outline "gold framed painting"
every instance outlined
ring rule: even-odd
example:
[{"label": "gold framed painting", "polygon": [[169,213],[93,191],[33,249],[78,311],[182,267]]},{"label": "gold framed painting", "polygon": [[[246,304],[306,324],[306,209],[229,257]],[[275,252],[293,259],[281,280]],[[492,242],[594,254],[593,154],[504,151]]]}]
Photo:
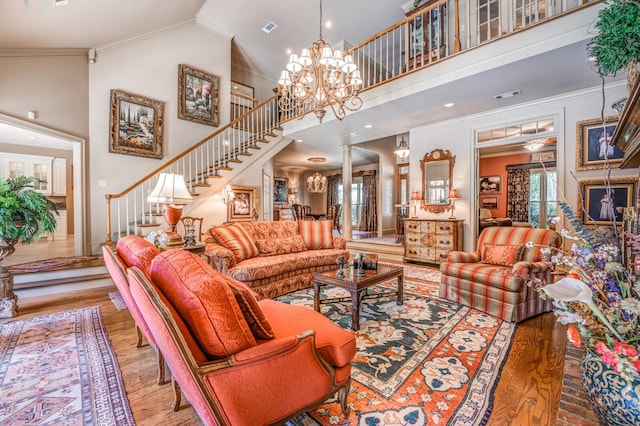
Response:
[{"label": "gold framed painting", "polygon": [[253,213],[255,209],[255,188],[246,186],[232,186],[231,188],[235,196],[234,200],[227,205],[228,211],[227,218],[227,222],[250,221],[254,220]]},{"label": "gold framed painting", "polygon": [[633,178],[611,178],[609,187],[605,184],[603,179],[585,180],[579,181],[580,189],[577,210],[580,214],[583,224],[588,225],[612,225],[614,220],[619,224],[623,223],[622,222],[625,207],[634,207],[636,202],[636,187],[637,179]]},{"label": "gold framed painting", "polygon": [[178,118],[191,121],[218,127],[219,123],[219,96],[220,78],[211,74],[184,64],[179,64],[178,99]]},{"label": "gold framed painting", "polygon": [[618,168],[623,161],[624,153],[621,149],[614,145],[610,144],[613,135],[618,122],[618,116],[613,116],[604,118],[604,126],[601,118],[576,122],[576,170],[591,170],[604,169],[607,160],[610,168]]},{"label": "gold framed painting", "polygon": [[115,89],[110,91],[110,119],[109,152],[158,159],[163,158],[163,142],[164,102]]}]

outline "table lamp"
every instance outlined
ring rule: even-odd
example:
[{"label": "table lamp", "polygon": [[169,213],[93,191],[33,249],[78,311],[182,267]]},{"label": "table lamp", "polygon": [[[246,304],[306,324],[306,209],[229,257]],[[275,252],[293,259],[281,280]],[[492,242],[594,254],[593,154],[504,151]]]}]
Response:
[{"label": "table lamp", "polygon": [[147,202],[163,204],[163,217],[171,229],[167,232],[168,238],[167,245],[183,245],[182,236],[176,232],[176,226],[180,219],[183,206],[194,201],[187,188],[183,175],[171,173],[160,173],[158,181],[155,187],[147,198]]},{"label": "table lamp", "polygon": [[411,196],[411,200],[413,204],[414,212],[414,217],[417,217],[417,206],[419,202],[421,199],[421,193],[418,191],[414,191]]},{"label": "table lamp", "polygon": [[448,218],[451,219],[456,219],[454,214],[455,208],[455,200],[460,198],[457,190],[455,189],[451,189],[449,190],[448,199],[449,199],[451,203],[451,207],[452,215]]}]

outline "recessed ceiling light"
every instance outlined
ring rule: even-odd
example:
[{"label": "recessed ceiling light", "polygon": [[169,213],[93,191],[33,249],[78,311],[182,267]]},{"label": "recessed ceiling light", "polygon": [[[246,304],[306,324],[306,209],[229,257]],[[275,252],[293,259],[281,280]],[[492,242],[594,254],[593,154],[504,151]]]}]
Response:
[{"label": "recessed ceiling light", "polygon": [[498,100],[503,99],[509,98],[521,94],[521,90],[518,90],[520,89],[512,91],[503,93],[498,95],[494,95],[494,98]]},{"label": "recessed ceiling light", "polygon": [[274,30],[277,26],[276,24],[272,22],[268,22],[262,29],[262,31],[268,34]]},{"label": "recessed ceiling light", "polygon": [[288,55],[291,55],[292,51],[293,53],[292,49],[288,48],[286,51],[287,56]]},{"label": "recessed ceiling light", "polygon": [[373,127],[374,126],[370,124],[366,124],[364,127],[368,129]]},{"label": "recessed ceiling light", "polygon": [[294,141],[299,142],[303,142],[303,139],[297,139]]},{"label": "recessed ceiling light", "polygon": [[52,0],[52,6],[55,7],[64,6],[69,5],[70,0]]},{"label": "recessed ceiling light", "polygon": [[325,24],[326,29],[327,28],[331,28],[332,26],[332,21],[328,20],[327,20]]},{"label": "recessed ceiling light", "polygon": [[450,103],[445,103],[443,106],[447,108],[453,107],[455,104],[452,102],[448,102]]}]

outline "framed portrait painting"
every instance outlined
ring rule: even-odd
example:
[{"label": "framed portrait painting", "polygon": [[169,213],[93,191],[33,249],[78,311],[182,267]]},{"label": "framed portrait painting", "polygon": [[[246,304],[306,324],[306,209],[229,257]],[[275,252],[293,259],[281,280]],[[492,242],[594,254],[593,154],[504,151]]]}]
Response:
[{"label": "framed portrait painting", "polygon": [[235,196],[234,200],[227,205],[228,211],[227,218],[227,222],[248,221],[254,220],[253,216],[253,212],[255,208],[255,187],[239,186],[232,186],[231,188]]},{"label": "framed portrait painting", "polygon": [[282,207],[282,205],[287,203],[287,188],[288,182],[287,178],[275,177],[274,180],[273,190],[274,196],[274,205]]},{"label": "framed portrait painting", "polygon": [[163,158],[163,140],[164,102],[118,90],[110,90],[110,119],[109,152],[144,157],[159,159]]},{"label": "framed portrait painting", "polygon": [[494,176],[481,176],[479,184],[479,194],[498,194],[502,192],[502,178],[499,174]]},{"label": "framed portrait painting", "polygon": [[220,78],[201,70],[189,66],[184,64],[179,64],[178,99],[178,118],[196,122],[213,126],[219,126],[219,94]]},{"label": "framed portrait painting", "polygon": [[[632,178],[616,178],[611,180],[610,186],[607,188],[602,179],[580,181],[580,193],[581,197],[578,201],[578,207],[576,211],[582,212],[582,222],[586,225],[611,225],[615,217],[617,223],[621,224],[625,207],[635,207],[636,179]],[[584,206],[584,211],[582,208],[581,200],[583,200]]]},{"label": "framed portrait painting", "polygon": [[590,170],[603,169],[607,160],[611,168],[619,168],[624,156],[624,152],[616,146],[610,145],[617,123],[618,117],[605,117],[604,124],[600,118],[577,122],[576,127],[576,170]]}]

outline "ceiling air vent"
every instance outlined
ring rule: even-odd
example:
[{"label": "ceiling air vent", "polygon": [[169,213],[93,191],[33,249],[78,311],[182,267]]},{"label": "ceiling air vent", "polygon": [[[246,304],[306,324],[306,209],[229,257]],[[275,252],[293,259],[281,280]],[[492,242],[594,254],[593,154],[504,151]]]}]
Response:
[{"label": "ceiling air vent", "polygon": [[268,22],[262,29],[262,31],[268,34],[276,28],[277,26],[276,24],[272,22]]},{"label": "ceiling air vent", "polygon": [[515,91],[506,92],[501,94],[495,95],[494,94],[494,98],[498,100],[503,99],[509,98],[521,94],[521,90],[513,90]]},{"label": "ceiling air vent", "polygon": [[52,4],[52,7],[56,7],[69,5],[70,0],[51,0]]}]

